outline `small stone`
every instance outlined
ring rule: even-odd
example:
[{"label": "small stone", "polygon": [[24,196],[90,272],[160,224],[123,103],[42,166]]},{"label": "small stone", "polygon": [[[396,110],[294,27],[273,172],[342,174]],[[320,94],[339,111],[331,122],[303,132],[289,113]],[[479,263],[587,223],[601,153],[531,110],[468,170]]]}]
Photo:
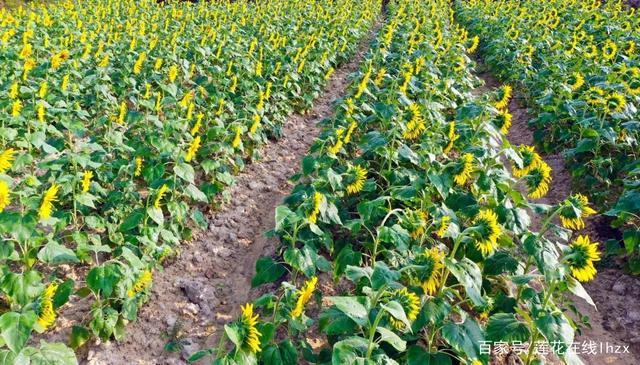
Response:
[{"label": "small stone", "polygon": [[260,186],[261,186],[258,182],[254,181],[250,181],[252,182],[249,182],[249,188],[252,190],[259,190]]},{"label": "small stone", "polygon": [[609,331],[616,331],[621,328],[621,326],[618,320],[614,318],[605,317],[604,319],[603,317],[603,328]]},{"label": "small stone", "polygon": [[202,285],[200,283],[190,280],[182,279],[177,280],[177,286],[182,290],[190,302],[197,304],[201,303],[203,300],[202,296],[200,295],[202,291],[201,289]]},{"label": "small stone", "polygon": [[627,317],[630,320],[634,322],[636,322],[640,321],[640,311],[634,310],[632,310],[628,312]]},{"label": "small stone", "polygon": [[625,283],[621,281],[618,281],[613,285],[612,290],[616,293],[622,295],[624,295],[626,291],[626,285]]},{"label": "small stone", "polygon": [[167,325],[168,329],[169,327],[170,329],[175,327],[177,321],[177,317],[176,316],[172,314],[168,314],[165,319],[165,321]]},{"label": "small stone", "polygon": [[186,305],[183,311],[186,313],[194,315],[197,315],[199,312],[199,306],[193,303],[190,303]]},{"label": "small stone", "polygon": [[189,339],[184,339],[182,343],[181,357],[185,360],[187,360],[191,355],[197,351],[199,346],[193,340]]}]

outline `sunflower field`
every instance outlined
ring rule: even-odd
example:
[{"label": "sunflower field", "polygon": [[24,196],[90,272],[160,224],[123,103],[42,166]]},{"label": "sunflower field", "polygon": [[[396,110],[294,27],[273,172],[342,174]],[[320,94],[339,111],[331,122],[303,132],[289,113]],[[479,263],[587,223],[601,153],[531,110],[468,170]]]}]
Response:
[{"label": "sunflower field", "polygon": [[284,119],[293,112],[307,110],[336,66],[346,60],[371,26],[381,5],[376,1],[316,1],[280,0],[265,2],[176,2],[95,0],[87,1],[59,1],[0,11],[0,206],[0,358],[3,364],[75,363],[74,353],[62,343],[30,343],[31,336],[54,328],[59,309],[72,297],[90,303],[90,320],[75,325],[70,343],[75,349],[90,337],[122,339],[125,324],[135,319],[138,308],[146,301],[155,268],[174,253],[181,240],[190,238],[192,229],[207,225],[201,208],[215,203],[215,198],[249,159],[259,158],[258,149],[268,138],[279,136]]},{"label": "sunflower field", "polygon": [[[584,196],[576,194],[555,205],[536,204],[532,201],[545,195],[552,183],[548,166],[531,146],[512,146],[505,137],[511,119],[504,107],[511,96],[508,88],[474,97],[472,91],[479,84],[469,55],[477,49],[479,39],[455,23],[453,11],[446,0],[423,1],[403,0],[391,3],[386,20],[345,97],[337,104],[335,116],[324,121],[322,134],[303,161],[301,174],[294,176],[298,184],[275,213],[276,226],[273,232],[282,242],[275,257],[260,257],[252,285],[276,282],[276,289],[243,306],[239,318],[226,326],[219,346],[194,353],[192,362],[212,354],[218,364],[488,364],[491,358],[481,347],[484,342],[519,342],[532,344],[520,358],[526,365],[544,361],[536,355],[534,343],[555,343],[566,363],[581,363],[575,354],[569,350],[579,323],[574,322],[566,294],[570,292],[591,301],[580,283],[594,278],[594,262],[600,259],[598,244],[585,235],[572,234],[594,211]],[[320,351],[313,351],[316,337],[326,339]],[[538,228],[531,224],[533,217],[542,220]],[[330,287],[340,284],[339,296]]]},{"label": "sunflower field", "polygon": [[[625,270],[640,274],[640,120],[640,16],[622,1],[578,0],[282,0],[264,1],[53,0],[8,6],[0,4],[0,365],[93,364],[91,354],[103,344],[110,356],[134,341],[147,343],[133,351],[130,363],[210,363],[218,365],[373,364],[501,365],[584,364],[574,346],[590,322],[578,304],[597,305],[589,294],[603,257],[612,250],[625,257]],[[548,154],[561,152],[576,187],[558,195]],[[156,338],[127,338],[127,328],[152,322],[164,336],[158,350]],[[155,302],[179,307],[197,329],[182,331],[177,312],[145,310]],[[196,273],[188,268],[206,265],[197,281],[229,286],[227,292],[182,285]],[[515,127],[533,131],[535,145],[511,143]],[[499,88],[488,87],[476,68],[479,60],[500,80]],[[286,147],[292,123],[303,126],[306,142]],[[512,113],[515,97],[521,97],[534,116],[527,121]],[[606,236],[591,220],[605,214],[617,234]],[[250,180],[257,172],[283,178],[266,187]],[[270,201],[268,215],[251,223],[254,206]],[[189,260],[177,279],[162,269]],[[234,266],[249,267],[245,282],[234,277]],[[269,236],[256,246],[258,233],[236,227],[250,226]],[[237,221],[224,210],[242,210],[246,221]],[[201,331],[202,338],[186,340],[179,335]],[[225,261],[225,267],[201,258],[208,255]],[[142,348],[155,353],[151,362],[143,360]]]},{"label": "sunflower field", "polygon": [[539,2],[470,0],[456,2],[457,18],[473,34],[481,37],[480,49],[488,66],[507,83],[519,85],[537,117],[529,122],[537,130],[536,139],[543,149],[561,151],[571,167],[571,173],[576,183],[613,221],[613,226],[623,229],[622,246],[616,243],[628,260],[628,270],[640,275],[640,161],[638,108],[640,99],[640,17],[635,8],[627,8],[622,1],[591,1],[557,0]]}]

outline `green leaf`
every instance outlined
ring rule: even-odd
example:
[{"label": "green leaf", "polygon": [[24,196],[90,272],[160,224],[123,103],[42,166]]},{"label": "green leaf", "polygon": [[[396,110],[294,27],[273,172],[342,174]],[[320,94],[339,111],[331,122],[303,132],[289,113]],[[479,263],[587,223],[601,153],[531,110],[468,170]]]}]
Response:
[{"label": "green leaf", "polygon": [[570,323],[562,313],[542,313],[542,315],[534,320],[537,328],[544,336],[549,343],[553,343],[560,347],[556,353],[566,353],[567,348],[572,345],[574,338],[574,331]]},{"label": "green leaf", "polygon": [[123,222],[120,227],[120,231],[125,232],[133,229],[137,227],[143,219],[145,215],[143,209],[136,209],[130,213]]},{"label": "green leaf", "polygon": [[482,330],[476,322],[472,318],[467,318],[464,323],[460,324],[454,323],[448,323],[443,326],[441,330],[441,335],[456,351],[464,353],[469,358],[481,358],[480,348],[480,344],[485,341]]},{"label": "green leaf", "polygon": [[0,334],[6,345],[12,352],[16,353],[20,352],[25,345],[30,336],[34,324],[36,320],[36,314],[33,312],[18,313],[14,312],[8,312],[0,316]]},{"label": "green leaf", "polygon": [[252,287],[256,287],[263,284],[273,282],[274,282],[287,272],[285,268],[282,264],[276,262],[270,257],[263,257],[265,256],[259,258],[256,262],[255,269],[256,267],[256,273],[251,282]]},{"label": "green leaf", "polygon": [[237,349],[241,348],[243,343],[242,338],[235,323],[228,325],[224,325],[225,333],[231,342],[235,345]]},{"label": "green leaf", "polygon": [[285,223],[294,224],[301,219],[298,216],[286,206],[282,205],[276,207],[275,214],[275,231],[281,231],[287,228]]},{"label": "green leaf", "polygon": [[363,358],[359,354],[365,353],[369,342],[364,338],[352,336],[345,339],[334,344],[332,358],[332,365],[339,365],[364,363]]},{"label": "green leaf", "polygon": [[182,162],[177,164],[174,167],[174,173],[180,178],[192,184],[194,184],[195,176],[195,172],[192,166],[186,163]]},{"label": "green leaf", "polygon": [[283,257],[286,263],[298,271],[302,272],[308,277],[312,276],[315,272],[315,266],[312,259],[308,253],[308,251],[304,251],[294,247],[289,247],[284,253]]},{"label": "green leaf", "polygon": [[105,264],[107,265],[95,267],[88,272],[87,279],[87,286],[96,293],[100,293],[108,298],[121,278],[121,273],[118,265],[114,264]]},{"label": "green leaf", "polygon": [[33,270],[17,274],[13,273],[6,273],[0,280],[0,289],[10,297],[12,301],[22,306],[26,305],[40,294],[44,288],[40,274],[34,270]]},{"label": "green leaf", "polygon": [[16,363],[29,363],[32,365],[77,365],[78,362],[74,353],[73,350],[62,343],[47,343],[41,340],[40,348],[36,349],[31,347],[25,349],[16,359]]},{"label": "green leaf", "polygon": [[188,363],[193,363],[213,353],[211,349],[207,349],[205,350],[200,350],[190,355],[188,359],[187,360]]},{"label": "green leaf", "polygon": [[161,227],[164,223],[164,215],[161,209],[153,206],[147,208],[147,213],[152,220]]},{"label": "green leaf", "polygon": [[635,251],[640,249],[640,230],[629,229],[623,232],[623,240],[624,244],[627,254],[631,254]]},{"label": "green leaf", "polygon": [[413,346],[408,349],[407,355],[407,365],[451,365],[452,361],[450,357],[444,353],[429,353],[423,348],[419,346]]},{"label": "green leaf", "polygon": [[73,291],[75,282],[71,279],[69,279],[64,282],[58,286],[52,300],[54,309],[57,309],[68,302],[69,297]]},{"label": "green leaf", "polygon": [[94,203],[94,202],[97,198],[93,195],[89,193],[83,193],[75,196],[76,200],[76,201],[81,204],[88,207],[95,209],[96,207]]},{"label": "green leaf", "polygon": [[82,346],[91,338],[91,334],[87,328],[83,326],[74,325],[71,332],[70,337],[69,343],[72,348],[76,350]]},{"label": "green leaf", "polygon": [[345,296],[339,297],[335,296],[333,297],[325,297],[325,300],[329,303],[333,305],[342,312],[359,325],[363,327],[367,325],[368,321],[368,309],[370,305],[368,297],[353,297]]},{"label": "green leaf", "polygon": [[381,305],[381,308],[388,312],[392,316],[396,319],[401,321],[405,324],[406,328],[411,328],[411,324],[406,315],[404,309],[401,304],[396,301],[390,301],[387,303]]},{"label": "green leaf", "polygon": [[499,275],[505,273],[514,274],[518,267],[519,263],[517,259],[510,253],[503,251],[498,251],[491,256],[486,259],[484,266],[484,275]]},{"label": "green leaf", "polygon": [[406,349],[406,342],[403,340],[396,334],[390,330],[384,327],[377,327],[376,330],[380,335],[380,341],[387,342],[397,350],[403,353]]},{"label": "green leaf", "polygon": [[415,332],[419,330],[426,324],[429,323],[438,327],[440,327],[445,319],[451,311],[451,305],[445,300],[442,298],[436,297],[426,301],[412,326]]},{"label": "green leaf", "polygon": [[355,333],[358,329],[358,325],[346,315],[338,309],[334,307],[330,307],[321,312],[319,318],[319,327],[321,331],[330,336],[341,335],[345,335]]},{"label": "green leaf", "polygon": [[530,337],[530,332],[526,323],[520,321],[511,313],[497,313],[490,317],[486,327],[486,340],[495,342],[500,341],[505,341],[509,342],[518,341],[527,341]]},{"label": "green leaf", "polygon": [[383,262],[377,262],[371,276],[371,281],[373,289],[377,290],[386,285],[387,286],[391,285],[397,281],[400,277],[400,273],[394,270],[392,270]]},{"label": "green leaf", "polygon": [[193,184],[189,184],[185,190],[188,196],[192,198],[193,200],[205,203],[209,202],[208,201],[207,196]]},{"label": "green leaf", "polygon": [[456,278],[464,287],[468,297],[469,297],[475,306],[483,306],[486,304],[481,294],[482,276],[479,268],[476,263],[465,257],[458,261],[446,258],[445,263],[447,267]]},{"label": "green leaf", "polygon": [[349,265],[354,266],[359,266],[362,260],[362,254],[353,250],[351,245],[347,245],[339,252],[334,261],[334,270],[333,274],[334,280],[341,276]]},{"label": "green leaf", "polygon": [[51,240],[38,252],[38,259],[43,262],[52,265],[56,265],[68,263],[78,263],[79,261],[74,251],[56,242],[56,241]]}]

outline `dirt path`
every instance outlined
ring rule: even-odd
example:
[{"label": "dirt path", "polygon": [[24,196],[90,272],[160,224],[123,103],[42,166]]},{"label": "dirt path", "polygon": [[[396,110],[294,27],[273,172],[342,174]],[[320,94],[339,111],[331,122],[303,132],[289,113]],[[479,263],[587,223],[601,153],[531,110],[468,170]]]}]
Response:
[{"label": "dirt path", "polygon": [[[213,347],[224,326],[238,314],[240,305],[250,300],[250,282],[254,272],[254,264],[258,257],[275,249],[278,240],[264,237],[264,232],[274,227],[274,209],[292,188],[288,178],[296,172],[304,155],[318,134],[317,122],[331,115],[333,101],[342,95],[348,85],[347,76],[357,69],[367,50],[370,41],[379,27],[377,23],[366,40],[362,42],[357,53],[350,62],[337,68],[327,85],[324,93],[315,101],[313,109],[304,115],[297,114],[290,117],[283,127],[283,138],[264,147],[262,160],[249,165],[237,178],[237,183],[229,189],[231,200],[211,216],[209,229],[198,233],[192,242],[182,247],[182,255],[162,272],[156,274],[149,302],[140,311],[138,320],[127,327],[127,337],[121,343],[111,342],[89,348],[84,364],[183,364],[190,353],[202,348]],[[162,348],[173,339],[181,343],[175,353],[166,352]]]},{"label": "dirt path", "polygon": [[[589,317],[592,328],[585,328],[575,340],[579,352],[586,351],[583,345],[595,342],[597,347],[593,353],[584,353],[580,356],[586,365],[640,365],[640,279],[624,274],[619,268],[599,268],[599,273],[593,281],[584,285],[596,304],[597,309],[578,297],[573,298],[580,313]],[[537,202],[547,204],[556,204],[572,193],[571,177],[560,154],[540,154],[552,169],[552,183],[548,194]],[[513,145],[534,145],[533,133],[526,122],[532,118],[516,90],[508,107],[513,116],[511,128],[507,137]],[[602,217],[595,216],[586,224],[592,227],[587,233],[600,242],[602,247],[612,231],[607,228],[603,229]],[[479,64],[479,77],[486,83],[478,89],[478,93],[488,92],[500,86],[499,81]],[[628,346],[629,353],[614,353],[615,347],[607,353],[607,345],[620,346],[619,351],[624,352],[624,346]]]}]

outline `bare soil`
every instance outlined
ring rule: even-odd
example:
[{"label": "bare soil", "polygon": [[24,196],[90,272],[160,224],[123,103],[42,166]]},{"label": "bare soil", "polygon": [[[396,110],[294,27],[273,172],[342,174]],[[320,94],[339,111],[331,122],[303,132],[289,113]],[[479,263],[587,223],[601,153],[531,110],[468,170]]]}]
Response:
[{"label": "bare soil", "polygon": [[[347,76],[356,70],[368,49],[369,42],[379,27],[376,23],[369,36],[361,44],[356,54],[348,63],[338,67],[326,85],[324,93],[317,99],[309,112],[290,116],[283,127],[283,138],[270,142],[263,148],[262,159],[249,165],[237,178],[236,184],[227,190],[231,199],[209,217],[209,230],[198,232],[192,241],[181,247],[182,254],[170,265],[155,275],[149,302],[140,311],[138,320],[128,325],[126,338],[122,342],[92,343],[81,357],[84,364],[184,364],[189,355],[197,350],[215,347],[225,325],[238,316],[241,306],[259,294],[259,290],[251,290],[255,261],[262,255],[271,255],[278,244],[277,239],[264,237],[264,233],[274,227],[274,210],[293,187],[288,178],[296,172],[303,157],[319,133],[316,123],[332,115],[332,103],[343,94],[349,83]],[[168,342],[178,344],[174,353],[164,349]]]},{"label": "bare soil", "polygon": [[[615,263],[607,261],[598,265],[598,274],[594,280],[585,284],[585,288],[595,302],[596,308],[579,297],[572,297],[579,312],[589,317],[591,328],[583,328],[575,339],[580,357],[586,365],[640,365],[640,278],[625,274]],[[546,204],[557,204],[573,192],[570,174],[566,167],[562,155],[558,153],[541,155],[552,169],[552,183],[548,194],[536,202]],[[533,133],[527,123],[532,117],[515,88],[514,95],[508,107],[513,116],[511,128],[507,137],[513,145],[525,144],[534,145]],[[580,234],[587,234],[602,245],[607,239],[614,238],[617,233],[608,226],[606,217],[596,215],[587,220],[587,228]],[[495,89],[502,84],[479,64],[479,76],[485,83],[478,92],[487,92]],[[593,342],[597,345],[596,351],[589,351],[582,346]],[[614,347],[607,350],[607,345]]]}]

